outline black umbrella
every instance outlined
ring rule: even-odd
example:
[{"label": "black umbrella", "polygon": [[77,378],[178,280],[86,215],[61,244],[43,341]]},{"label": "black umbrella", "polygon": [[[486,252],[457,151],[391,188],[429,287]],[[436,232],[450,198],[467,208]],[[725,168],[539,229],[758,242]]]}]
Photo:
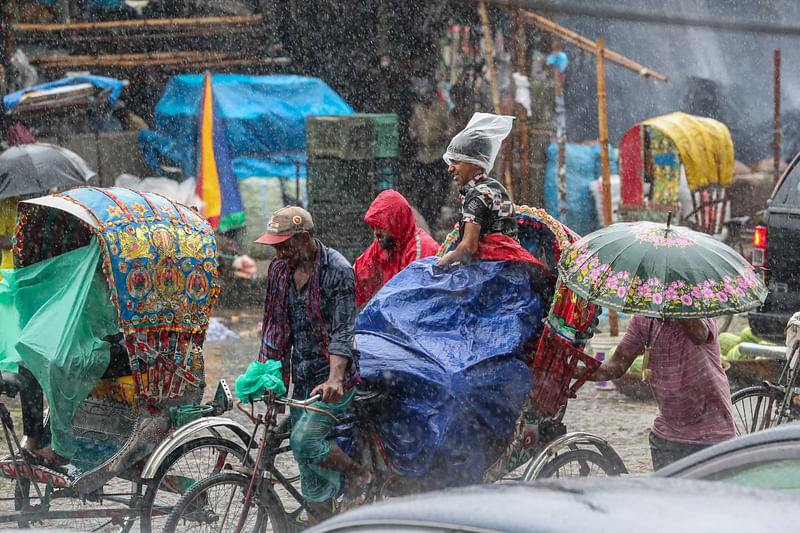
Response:
[{"label": "black umbrella", "polygon": [[0,154],[0,199],[11,197],[42,193],[54,188],[64,188],[83,185],[96,175],[82,158],[73,152],[62,147],[44,143],[35,143],[15,146]]}]

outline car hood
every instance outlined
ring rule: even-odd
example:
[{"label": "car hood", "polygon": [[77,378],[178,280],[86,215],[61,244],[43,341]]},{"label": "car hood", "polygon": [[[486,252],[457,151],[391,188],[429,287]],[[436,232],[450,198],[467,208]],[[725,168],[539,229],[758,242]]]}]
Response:
[{"label": "car hood", "polygon": [[486,485],[449,490],[396,499],[362,507],[335,517],[311,529],[309,533],[380,530],[384,532],[405,524],[410,532],[417,528],[466,528],[470,530],[529,533],[538,532],[557,532],[673,533],[677,531],[723,531],[730,533],[760,531],[775,528],[794,528],[800,508],[800,498],[780,493],[694,480],[643,477],[639,478],[589,478],[547,482]]}]

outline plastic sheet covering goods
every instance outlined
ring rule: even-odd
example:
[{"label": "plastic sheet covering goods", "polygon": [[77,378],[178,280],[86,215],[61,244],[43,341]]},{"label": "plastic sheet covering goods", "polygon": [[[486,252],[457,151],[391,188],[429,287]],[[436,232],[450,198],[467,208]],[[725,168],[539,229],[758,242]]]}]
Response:
[{"label": "plastic sheet covering goods", "polygon": [[357,343],[361,353],[360,365],[363,380],[390,391],[390,405],[376,416],[377,433],[394,466],[405,476],[432,480],[441,485],[460,485],[481,482],[484,470],[504,447],[532,384],[531,374],[521,358],[531,341],[539,337],[544,308],[540,298],[531,288],[529,269],[524,264],[507,261],[477,262],[446,271],[435,266],[436,257],[414,262],[387,283],[363,310],[356,322]]}]

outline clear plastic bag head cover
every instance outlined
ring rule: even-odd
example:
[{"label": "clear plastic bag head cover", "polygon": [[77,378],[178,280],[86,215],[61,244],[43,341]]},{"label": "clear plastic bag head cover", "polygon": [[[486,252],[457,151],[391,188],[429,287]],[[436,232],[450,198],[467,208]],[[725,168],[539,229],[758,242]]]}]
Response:
[{"label": "clear plastic bag head cover", "polygon": [[452,139],[443,157],[444,161],[449,165],[453,162],[458,161],[468,162],[476,165],[489,172],[492,168],[503,141],[512,129],[514,117],[483,113],[475,113],[466,127]]}]

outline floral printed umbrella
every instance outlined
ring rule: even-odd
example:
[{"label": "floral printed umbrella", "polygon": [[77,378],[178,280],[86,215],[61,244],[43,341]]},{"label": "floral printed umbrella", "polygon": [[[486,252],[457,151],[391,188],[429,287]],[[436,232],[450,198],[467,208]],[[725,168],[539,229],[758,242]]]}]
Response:
[{"label": "floral printed umbrella", "polygon": [[662,318],[688,318],[709,317],[743,312],[758,307],[768,294],[762,279],[744,258],[728,246],[709,235],[684,228],[650,222],[629,223],[616,223],[587,235],[573,244],[564,252],[558,266],[560,277],[569,288],[589,301],[625,313]]}]

